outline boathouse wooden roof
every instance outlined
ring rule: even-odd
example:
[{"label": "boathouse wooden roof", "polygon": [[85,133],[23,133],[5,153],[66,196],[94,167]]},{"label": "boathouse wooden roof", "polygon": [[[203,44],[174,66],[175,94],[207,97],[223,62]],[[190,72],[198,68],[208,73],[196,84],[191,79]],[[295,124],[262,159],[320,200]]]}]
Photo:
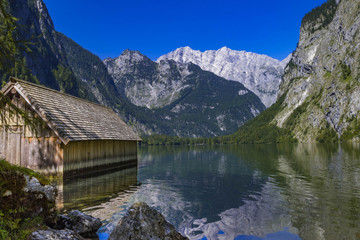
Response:
[{"label": "boathouse wooden roof", "polygon": [[33,109],[48,125],[62,141],[65,145],[71,141],[96,140],[117,140],[140,141],[139,137],[130,127],[126,125],[112,109],[82,99],[50,89],[40,85],[31,83],[12,77],[9,82],[1,89],[2,93],[6,95],[13,88],[18,92]]}]

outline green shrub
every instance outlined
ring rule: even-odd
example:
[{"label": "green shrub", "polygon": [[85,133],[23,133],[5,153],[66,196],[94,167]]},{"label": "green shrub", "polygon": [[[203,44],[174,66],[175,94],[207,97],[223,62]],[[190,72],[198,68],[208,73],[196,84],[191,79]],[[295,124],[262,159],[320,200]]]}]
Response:
[{"label": "green shrub", "polygon": [[321,143],[325,143],[338,142],[339,140],[338,134],[335,131],[329,124],[327,121],[325,127],[321,128],[317,137],[316,136],[316,141]]},{"label": "green shrub", "polygon": [[[51,209],[55,209],[55,203],[49,203],[45,197],[38,199],[34,193],[26,193],[23,189],[26,183],[24,174],[37,178],[41,184],[48,184],[48,180],[33,171],[29,169],[13,165],[4,160],[0,160],[0,238],[5,240],[10,239],[26,239],[30,233],[37,229],[45,227],[45,223],[53,216]],[[34,209],[43,209],[42,214],[35,216]]]}]

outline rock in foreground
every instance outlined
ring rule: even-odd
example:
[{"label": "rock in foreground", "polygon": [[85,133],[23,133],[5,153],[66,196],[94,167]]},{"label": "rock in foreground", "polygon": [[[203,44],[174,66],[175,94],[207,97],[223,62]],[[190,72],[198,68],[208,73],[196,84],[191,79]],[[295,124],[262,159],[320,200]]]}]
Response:
[{"label": "rock in foreground", "polygon": [[121,219],[116,227],[109,237],[109,240],[127,239],[132,240],[174,240],[183,240],[188,239],[177,232],[175,228],[171,224],[167,222],[162,214],[151,208],[145,203],[136,203],[132,206],[131,206],[125,216]]},{"label": "rock in foreground", "polygon": [[62,228],[69,229],[82,236],[82,237],[93,238],[97,238],[97,234],[96,233],[101,226],[102,224],[99,218],[95,218],[91,216],[81,212],[77,210],[72,210],[67,216],[61,215],[59,217],[59,223],[58,223]]},{"label": "rock in foreground", "polygon": [[30,234],[29,239],[34,240],[80,240],[85,240],[84,238],[72,231],[67,229],[63,230],[58,230],[50,229],[46,230],[38,230]]}]

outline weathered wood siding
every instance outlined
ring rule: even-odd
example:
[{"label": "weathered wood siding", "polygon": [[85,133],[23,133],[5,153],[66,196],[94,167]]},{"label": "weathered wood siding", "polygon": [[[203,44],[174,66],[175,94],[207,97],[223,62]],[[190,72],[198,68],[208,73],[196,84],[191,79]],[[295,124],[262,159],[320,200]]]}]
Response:
[{"label": "weathered wood siding", "polygon": [[64,172],[70,173],[74,172],[78,172],[90,170],[103,170],[117,166],[125,165],[126,164],[137,161],[137,141],[126,141],[104,140],[94,140],[92,141],[79,141],[69,142],[64,148]]},{"label": "weathered wood siding", "polygon": [[63,150],[59,140],[56,136],[46,137],[28,137],[24,134],[23,127],[18,127],[18,131],[15,132],[9,129],[7,130],[2,129],[0,136],[0,158],[4,158],[10,163],[25,167],[47,174],[61,174],[63,169],[62,154]]},{"label": "weathered wood siding", "polygon": [[137,162],[137,141],[103,140],[92,140],[74,141],[64,145],[60,139],[21,96],[15,92],[11,92],[9,95],[14,105],[23,110],[30,121],[26,122],[20,115],[15,114],[11,114],[8,107],[2,114],[3,118],[0,118],[0,159],[4,158],[11,163],[26,167],[47,174],[51,174],[62,175],[67,172],[68,174],[90,171],[101,171],[112,168],[116,166],[123,166],[127,164],[133,164]]},{"label": "weathered wood siding", "polygon": [[57,136],[53,132],[30,107],[22,97],[14,95],[12,99],[12,103],[26,112],[24,113],[33,121],[32,125],[26,125],[24,119],[19,115],[10,113],[8,109],[3,113],[3,117],[4,122],[0,121],[0,158],[4,158],[10,163],[29,168],[47,174],[61,174],[63,168],[62,163],[62,151],[61,142]]}]

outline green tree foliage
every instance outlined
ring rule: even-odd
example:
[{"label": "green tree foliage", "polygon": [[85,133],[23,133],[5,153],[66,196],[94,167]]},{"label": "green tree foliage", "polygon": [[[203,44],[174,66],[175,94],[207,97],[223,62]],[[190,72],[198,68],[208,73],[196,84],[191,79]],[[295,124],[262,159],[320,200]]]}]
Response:
[{"label": "green tree foliage", "polygon": [[185,138],[176,136],[156,135],[153,135],[149,136],[143,136],[142,138],[143,140],[141,144],[148,145],[206,145],[215,144],[215,138]]},{"label": "green tree foliage", "polygon": [[322,5],[315,8],[313,10],[306,14],[302,20],[302,27],[304,27],[312,33],[316,31],[326,27],[330,24],[334,17],[337,9],[337,5],[336,0],[328,0],[328,1],[322,4]]},{"label": "green tree foliage", "polygon": [[[54,209],[54,204],[50,205],[45,198],[38,199],[35,197],[31,197],[30,193],[26,193],[23,189],[25,185],[25,179],[24,174],[32,177],[36,177],[40,182],[42,184],[49,184],[49,181],[44,177],[29,169],[10,164],[4,160],[0,160],[0,235],[0,239],[6,240],[15,239],[27,239],[27,235],[37,229],[45,227],[45,223],[53,214],[48,209]],[[43,215],[33,216],[33,209],[40,206],[45,209]]]},{"label": "green tree foliage", "polygon": [[326,121],[326,126],[320,129],[319,134],[316,139],[317,142],[323,143],[338,142],[339,140],[339,138],[337,134],[331,126]]},{"label": "green tree foliage", "polygon": [[56,80],[59,84],[60,88],[60,91],[66,93],[77,96],[78,94],[77,90],[78,88],[77,79],[75,75],[73,73],[68,67],[64,67],[63,65],[59,64],[57,68],[58,69],[56,69],[52,71],[54,75]]},{"label": "green tree foliage", "polygon": [[231,135],[224,137],[224,142],[237,143],[271,143],[292,142],[296,141],[289,130],[277,127],[272,121],[277,113],[282,110],[282,105],[285,99],[286,94],[283,94],[281,98],[274,104],[266,110],[264,112],[248,122],[243,126],[235,133]]},{"label": "green tree foliage", "polygon": [[10,76],[14,76],[29,81],[38,83],[38,80],[31,72],[26,66],[26,59],[23,55],[23,53],[30,53],[31,51],[30,47],[29,47],[32,43],[29,41],[20,38],[20,32],[21,26],[17,25],[18,19],[14,17],[10,14],[9,8],[9,4],[8,0],[0,0],[0,75],[2,76],[1,81],[2,86],[6,83]]},{"label": "green tree foliage", "polygon": [[17,19],[12,16],[8,13],[9,9],[8,2],[7,0],[0,0],[0,54],[1,52],[0,59],[0,70],[7,71],[11,69],[14,65],[15,60],[18,54],[19,47],[15,37],[15,32],[17,27],[16,23]]},{"label": "green tree foliage", "polygon": [[[271,123],[277,113],[281,110],[283,101],[284,101],[286,94],[282,94],[284,95],[274,104],[255,118],[244,124],[236,133],[225,136],[210,138],[182,138],[170,136],[148,136],[142,137],[143,141],[143,144],[154,145],[193,145],[216,144],[235,144],[273,143],[280,143],[293,142],[297,141],[293,137],[290,131],[286,128],[278,128],[275,124]],[[294,119],[295,119],[299,112],[295,112]],[[293,122],[289,122],[290,126]]]},{"label": "green tree foliage", "polygon": [[10,76],[13,76],[20,79],[31,82],[35,83],[39,83],[39,81],[36,76],[33,75],[27,65],[26,57],[22,57],[22,59],[19,55],[15,60],[14,65],[7,73],[3,74],[2,79],[2,80],[3,85],[7,82]]},{"label": "green tree foliage", "polygon": [[341,69],[341,74],[342,80],[348,80],[349,78],[350,76],[351,78],[351,70],[349,66],[342,62],[340,63]]},{"label": "green tree foliage", "polygon": [[[38,80],[30,73],[30,70],[26,68],[26,59],[20,57],[20,54],[25,51],[31,51],[29,47],[27,42],[18,40],[18,27],[17,23],[18,19],[14,18],[9,12],[9,2],[6,0],[0,0],[0,72],[3,76],[1,85],[3,85],[11,74],[33,82]],[[18,108],[11,102],[9,98],[0,93],[0,121],[5,125],[7,120],[5,116],[5,111],[3,111],[6,107],[10,114],[16,114],[22,116],[25,121],[30,124],[31,120],[27,116],[24,111]]]}]

